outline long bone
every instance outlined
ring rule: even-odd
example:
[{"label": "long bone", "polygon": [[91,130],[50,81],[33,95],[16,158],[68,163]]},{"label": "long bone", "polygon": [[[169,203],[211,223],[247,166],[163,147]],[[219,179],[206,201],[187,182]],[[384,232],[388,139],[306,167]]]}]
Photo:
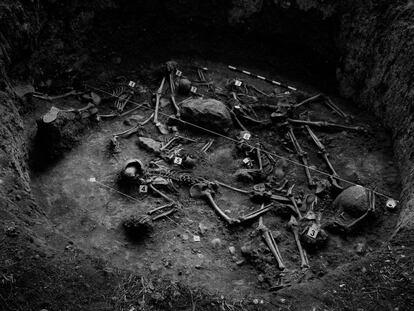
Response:
[{"label": "long bone", "polygon": [[302,220],[302,216],[297,204],[296,199],[294,197],[293,193],[293,189],[295,186],[295,184],[293,184],[287,191],[287,195],[291,202],[294,208],[294,212],[298,215],[300,221],[301,218]]},{"label": "long bone", "polygon": [[320,140],[308,125],[305,125],[305,127],[313,141],[316,146],[318,147],[320,155],[321,155],[331,172],[332,174],[330,177],[332,183],[335,187],[339,189],[343,189],[344,188],[340,186],[338,182],[338,178],[339,176],[333,166],[329,159],[329,153],[327,152],[325,147]]},{"label": "long bone", "polygon": [[174,73],[170,72],[169,77],[169,83],[170,87],[171,95],[170,94],[171,101],[176,111],[176,116],[179,117],[180,117],[180,109],[177,104],[175,98],[175,86],[174,81],[173,74]]},{"label": "long bone", "polygon": [[159,123],[158,118],[159,107],[161,96],[164,86],[166,78],[164,76],[163,78],[159,88],[158,89],[156,93],[156,102],[154,116],[153,122],[154,124],[158,124]]},{"label": "long bone", "polygon": [[314,208],[318,201],[317,196],[316,196],[313,194],[309,194],[305,196],[304,203],[306,207],[306,213],[304,217],[306,219],[311,220],[315,220],[316,218]]},{"label": "long bone", "polygon": [[349,117],[346,113],[341,110],[338,106],[333,103],[331,99],[327,96],[322,94],[318,94],[316,95],[311,97],[295,105],[294,106],[295,109],[300,107],[301,106],[317,100],[322,98],[325,99],[324,103],[336,113],[340,116],[344,118],[344,119],[348,119]]},{"label": "long bone", "polygon": [[132,95],[131,93],[126,93],[128,94],[123,94],[119,96],[118,100],[116,101],[115,106],[119,113],[122,113],[125,107],[129,101],[131,99]]},{"label": "long bone", "polygon": [[335,112],[339,115],[345,119],[349,119],[349,116],[344,112],[336,105],[333,102],[328,96],[325,96],[326,104],[328,106]]},{"label": "long bone", "polygon": [[166,217],[173,213],[174,213],[178,210],[176,208],[172,208],[172,209],[167,211],[163,213],[153,217],[152,220],[154,221],[164,217]]},{"label": "long bone", "polygon": [[150,210],[146,213],[149,215],[153,214],[158,211],[169,207],[174,207],[175,205],[175,203],[170,203],[163,205],[153,209]]},{"label": "long bone", "polygon": [[307,153],[303,150],[298,141],[293,131],[293,127],[289,127],[288,135],[295,149],[297,154],[301,160],[304,166],[305,172],[307,178],[308,184],[310,187],[314,187],[315,183],[312,178],[309,168]]},{"label": "long bone", "polygon": [[360,126],[349,126],[330,122],[324,121],[312,121],[293,119],[289,119],[288,117],[287,121],[292,124],[296,124],[313,126],[321,128],[325,128],[328,127],[342,129],[355,131],[366,132],[366,129]]},{"label": "long bone", "polygon": [[55,96],[50,96],[46,94],[36,93],[38,92],[33,93],[33,97],[44,100],[51,101],[59,99],[62,99],[71,96],[76,96],[84,94],[84,92],[76,92],[75,89],[64,94]]},{"label": "long bone", "polygon": [[313,96],[312,96],[295,105],[294,106],[295,109],[300,107],[301,106],[309,103],[319,99],[323,97],[323,94],[318,94]]},{"label": "long bone", "polygon": [[221,210],[215,202],[212,195],[214,192],[209,186],[207,183],[197,183],[190,188],[190,196],[193,198],[202,198],[206,199],[209,203],[215,210],[227,223],[231,225],[239,223],[239,220],[230,217]]},{"label": "long bone", "polygon": [[241,122],[238,118],[236,114],[233,110],[228,109],[228,110],[240,128],[244,131],[248,131],[248,130]]},{"label": "long bone", "polygon": [[296,244],[300,254],[301,262],[301,268],[304,269],[309,268],[309,263],[305,252],[303,249],[299,239],[299,230],[298,223],[295,217],[293,216],[292,215],[288,224],[289,229],[293,232]]},{"label": "long bone", "polygon": [[202,152],[206,153],[210,147],[211,147],[214,142],[214,139],[210,139],[201,149]]},{"label": "long bone", "polygon": [[153,185],[151,184],[149,184],[149,188],[156,193],[165,199],[170,202],[175,203],[175,201],[159,190]]},{"label": "long bone", "polygon": [[263,165],[261,155],[260,143],[257,143],[256,146],[256,150],[259,166],[259,170],[262,171],[263,171]]},{"label": "long bone", "polygon": [[151,120],[153,116],[153,114],[151,114],[151,116],[142,122],[136,123],[138,124],[122,132],[117,133],[113,135],[113,137],[115,140],[120,137],[128,137],[138,132],[140,128]]},{"label": "long bone", "polygon": [[182,140],[186,140],[192,142],[196,142],[196,140],[189,138],[176,134],[163,146],[159,149],[162,151],[166,149],[168,147],[173,143],[176,141]]},{"label": "long bone", "polygon": [[269,211],[274,207],[273,203],[272,203],[265,206],[263,203],[261,206],[261,208],[246,215],[239,217],[239,221],[242,222],[250,221],[260,216]]},{"label": "long bone", "polygon": [[273,237],[272,233],[270,231],[263,223],[263,218],[262,215],[259,219],[259,224],[257,228],[262,234],[262,236],[271,252],[276,259],[278,266],[280,270],[285,270],[286,266],[284,265],[282,257],[279,249],[276,242]]},{"label": "long bone", "polygon": [[271,193],[272,192],[260,192],[253,190],[245,190],[234,187],[216,180],[214,182],[219,185],[234,191],[237,192],[249,195],[253,195],[265,197],[266,196],[271,200],[278,201],[284,203],[289,203],[291,202],[289,198]]}]

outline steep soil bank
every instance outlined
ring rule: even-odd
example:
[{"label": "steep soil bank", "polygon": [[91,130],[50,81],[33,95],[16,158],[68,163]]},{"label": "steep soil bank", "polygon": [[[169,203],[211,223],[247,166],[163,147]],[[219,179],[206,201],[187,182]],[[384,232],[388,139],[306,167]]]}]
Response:
[{"label": "steep soil bank", "polygon": [[400,220],[400,226],[413,227],[414,223],[414,173],[414,139],[412,134],[414,130],[413,114],[414,90],[413,86],[414,66],[412,59],[414,52],[414,1],[367,1],[363,5],[355,6],[353,10],[343,15],[342,28],[340,40],[344,55],[341,68],[338,72],[338,76],[341,91],[345,96],[354,98],[357,102],[367,107],[382,119],[385,125],[392,130],[395,148],[395,154],[400,164],[402,180],[404,187],[401,198],[403,211]]}]

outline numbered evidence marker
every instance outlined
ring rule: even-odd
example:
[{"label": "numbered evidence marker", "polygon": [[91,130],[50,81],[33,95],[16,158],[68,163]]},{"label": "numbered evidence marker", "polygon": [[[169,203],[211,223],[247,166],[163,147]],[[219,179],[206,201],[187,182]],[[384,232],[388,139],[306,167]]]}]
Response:
[{"label": "numbered evidence marker", "polygon": [[174,164],[181,165],[182,163],[182,158],[178,157],[175,157],[174,160]]},{"label": "numbered evidence marker", "polygon": [[243,161],[244,164],[249,164],[251,161],[251,159],[247,157],[248,158],[244,158]]},{"label": "numbered evidence marker", "polygon": [[176,76],[181,77],[182,76],[182,72],[180,70],[176,70]]},{"label": "numbered evidence marker", "polygon": [[397,205],[397,201],[391,198],[389,198],[386,203],[386,207],[391,210],[395,209]]},{"label": "numbered evidence marker", "polygon": [[234,84],[236,85],[234,86],[240,87],[242,84],[242,82],[238,80],[235,80]]},{"label": "numbered evidence marker", "polygon": [[316,238],[319,232],[319,228],[318,225],[314,224],[309,228],[309,229],[307,233],[307,237],[308,236],[314,239]]},{"label": "numbered evidence marker", "polygon": [[93,182],[92,183],[96,182],[96,178],[95,177],[91,177],[90,179],[89,177],[89,182]]},{"label": "numbered evidence marker", "polygon": [[251,134],[247,132],[245,132],[242,137],[244,140],[249,140],[251,138]]},{"label": "numbered evidence marker", "polygon": [[134,81],[130,81],[128,85],[133,88],[134,86],[135,88],[136,84]]},{"label": "numbered evidence marker", "polygon": [[190,90],[191,93],[196,93],[197,92],[197,88],[193,86],[192,86]]},{"label": "numbered evidence marker", "polygon": [[142,193],[147,193],[148,191],[148,186],[146,185],[140,185],[139,188],[139,192]]}]

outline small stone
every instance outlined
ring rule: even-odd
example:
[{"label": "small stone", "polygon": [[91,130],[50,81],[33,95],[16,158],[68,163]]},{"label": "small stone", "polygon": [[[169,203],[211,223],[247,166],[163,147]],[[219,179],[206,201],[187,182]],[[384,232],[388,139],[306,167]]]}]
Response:
[{"label": "small stone", "polygon": [[263,274],[259,274],[258,277],[257,276],[259,282],[261,283],[265,281],[264,275]]},{"label": "small stone", "polygon": [[253,299],[253,304],[257,305],[258,303],[259,305],[259,299]]},{"label": "small stone", "polygon": [[154,140],[150,138],[146,137],[139,137],[138,140],[138,145],[149,151],[154,152],[159,152],[162,145],[162,143]]},{"label": "small stone", "polygon": [[366,252],[367,248],[365,243],[360,242],[359,244],[358,242],[355,248],[357,254],[360,255],[364,255]]},{"label": "small stone", "polygon": [[91,96],[90,94],[92,100],[95,105],[99,105],[101,102],[101,97],[97,94],[93,92],[91,92]]},{"label": "small stone", "polygon": [[182,239],[186,241],[190,238],[189,237],[188,234],[185,233],[181,235]]},{"label": "small stone", "polygon": [[247,245],[243,245],[241,248],[241,252],[244,256],[248,256],[252,253],[252,249],[251,246]]},{"label": "small stone", "polygon": [[234,174],[234,178],[235,176],[236,180],[247,183],[249,183],[253,182],[253,177],[249,172],[248,170],[244,169],[238,169]]},{"label": "small stone", "polygon": [[274,172],[274,175],[277,180],[280,180],[284,178],[285,174],[284,170],[281,168],[276,168]]},{"label": "small stone", "polygon": [[235,255],[236,252],[236,248],[233,246],[231,246],[228,248],[231,255]]},{"label": "small stone", "polygon": [[243,259],[236,261],[236,265],[240,266],[244,264],[245,262],[245,260]]},{"label": "small stone", "polygon": [[216,248],[221,247],[222,243],[221,239],[217,238],[213,238],[215,239],[211,240],[211,243],[214,248]]},{"label": "small stone", "polygon": [[204,235],[205,233],[208,229],[208,227],[204,225],[204,224],[200,222],[199,225],[199,231],[201,235]]},{"label": "small stone", "polygon": [[203,267],[199,264],[196,264],[195,267],[195,269],[200,269]]}]

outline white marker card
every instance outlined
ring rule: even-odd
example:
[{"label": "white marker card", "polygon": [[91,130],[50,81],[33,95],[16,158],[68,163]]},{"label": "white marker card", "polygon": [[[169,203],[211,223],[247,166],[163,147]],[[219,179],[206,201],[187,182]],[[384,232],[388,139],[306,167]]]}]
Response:
[{"label": "white marker card", "polygon": [[251,161],[250,158],[244,158],[243,161],[244,164],[247,164]]},{"label": "white marker card", "polygon": [[244,141],[245,140],[249,140],[251,138],[251,134],[249,133],[244,133],[243,136]]},{"label": "white marker card", "polygon": [[131,87],[135,87],[136,85],[137,84],[133,81],[130,81],[128,85]]},{"label": "white marker card", "polygon": [[307,233],[307,237],[308,236],[314,239],[316,238],[319,232],[319,227],[315,224],[313,224],[309,229]]},{"label": "white marker card", "polygon": [[89,177],[89,182],[96,182],[96,178],[92,177],[90,179]]},{"label": "white marker card", "polygon": [[239,109],[241,108],[240,105],[236,105],[235,107],[234,105],[234,108]]},{"label": "white marker card", "polygon": [[197,88],[193,86],[192,86],[190,90],[190,92],[195,93],[197,92]]},{"label": "white marker card", "polygon": [[238,80],[235,80],[234,84],[236,85],[234,86],[240,87],[242,84],[242,82]]},{"label": "white marker card", "polygon": [[175,157],[174,160],[174,164],[181,165],[182,163],[182,158],[178,157]]},{"label": "white marker card", "polygon": [[194,235],[193,237],[193,241],[196,242],[200,242],[201,240],[200,236]]},{"label": "white marker card", "polygon": [[139,192],[142,193],[147,193],[148,191],[148,186],[146,185],[140,185],[139,188]]},{"label": "white marker card", "polygon": [[180,70],[176,70],[176,76],[181,77],[182,76],[182,72]]},{"label": "white marker card", "polygon": [[392,209],[396,207],[397,203],[394,199],[390,198],[389,198],[386,203],[386,205],[387,207]]}]

